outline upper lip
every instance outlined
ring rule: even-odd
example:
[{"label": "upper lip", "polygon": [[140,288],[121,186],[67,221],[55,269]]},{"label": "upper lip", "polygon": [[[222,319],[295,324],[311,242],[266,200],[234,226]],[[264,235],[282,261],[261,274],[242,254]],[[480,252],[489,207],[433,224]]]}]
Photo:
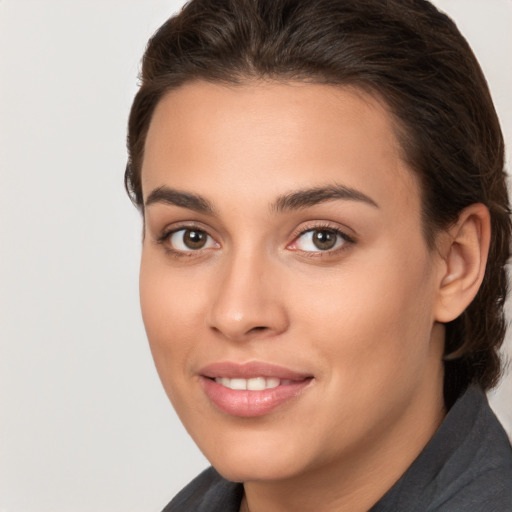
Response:
[{"label": "upper lip", "polygon": [[281,366],[269,363],[254,361],[242,364],[228,361],[223,361],[210,364],[202,368],[199,372],[202,376],[210,378],[218,378],[222,377],[233,378],[244,378],[246,379],[258,377],[272,377],[284,380],[295,380],[300,381],[313,376],[307,373],[297,371]]}]

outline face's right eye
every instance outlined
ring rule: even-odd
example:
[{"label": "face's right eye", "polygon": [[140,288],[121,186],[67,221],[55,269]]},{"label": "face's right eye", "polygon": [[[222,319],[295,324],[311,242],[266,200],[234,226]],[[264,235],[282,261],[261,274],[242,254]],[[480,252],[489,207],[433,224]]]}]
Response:
[{"label": "face's right eye", "polygon": [[210,235],[203,230],[191,228],[183,228],[170,233],[167,237],[168,244],[170,245],[172,250],[183,252],[188,252],[217,247],[216,243]]}]

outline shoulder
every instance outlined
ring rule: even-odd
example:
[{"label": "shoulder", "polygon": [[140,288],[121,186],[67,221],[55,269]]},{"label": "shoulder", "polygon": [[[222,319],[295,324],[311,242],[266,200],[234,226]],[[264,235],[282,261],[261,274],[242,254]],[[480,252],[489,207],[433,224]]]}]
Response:
[{"label": "shoulder", "polygon": [[432,439],[409,469],[381,501],[372,508],[372,512],[406,512],[412,510],[424,512],[512,512],[512,448],[505,432],[489,406],[484,392],[476,387],[471,387],[455,404]]},{"label": "shoulder", "polygon": [[[467,408],[474,411],[474,416],[465,417],[466,421],[472,421],[471,427],[461,439],[458,448],[446,462],[438,477],[439,491],[428,512],[450,512],[466,510],[477,512],[512,512],[512,448],[505,432],[491,409],[483,392],[478,389],[471,389],[465,399]],[[461,427],[460,422],[456,422],[452,428]]]},{"label": "shoulder", "polygon": [[185,512],[189,511],[198,512],[238,512],[243,493],[243,488],[242,484],[231,482],[223,478],[214,468],[210,467],[201,473],[176,495],[170,503],[164,508],[162,512]]},{"label": "shoulder", "polygon": [[461,511],[484,512],[512,512],[512,472],[509,470],[504,472],[504,468],[499,467],[480,472],[469,481],[465,485],[444,493],[432,506],[428,508],[428,512],[454,512]]}]

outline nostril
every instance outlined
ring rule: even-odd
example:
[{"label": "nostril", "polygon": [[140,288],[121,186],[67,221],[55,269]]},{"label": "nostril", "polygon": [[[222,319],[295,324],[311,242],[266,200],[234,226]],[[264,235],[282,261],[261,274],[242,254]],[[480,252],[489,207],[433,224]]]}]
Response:
[{"label": "nostril", "polygon": [[257,326],[252,328],[247,332],[260,331],[265,330],[268,328],[264,326]]}]

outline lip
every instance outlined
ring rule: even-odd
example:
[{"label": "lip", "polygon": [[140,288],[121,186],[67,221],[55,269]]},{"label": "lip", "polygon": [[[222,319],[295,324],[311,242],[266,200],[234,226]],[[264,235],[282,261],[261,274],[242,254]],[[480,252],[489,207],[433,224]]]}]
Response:
[{"label": "lip", "polygon": [[[240,417],[256,417],[265,415],[301,394],[313,382],[313,375],[295,371],[286,367],[260,362],[252,362],[244,364],[240,364],[229,362],[219,362],[204,367],[199,371],[200,381],[207,397],[218,409],[230,415]],[[273,388],[257,391],[247,390],[233,390],[218,383],[213,379],[221,377],[236,378],[274,377],[288,382]]]},{"label": "lip", "polygon": [[201,375],[210,378],[224,377],[233,378],[243,378],[247,379],[261,376],[279,378],[283,380],[301,380],[313,376],[308,373],[295,371],[285,367],[264,362],[254,361],[242,364],[227,361],[210,364],[204,367],[198,372]]}]

